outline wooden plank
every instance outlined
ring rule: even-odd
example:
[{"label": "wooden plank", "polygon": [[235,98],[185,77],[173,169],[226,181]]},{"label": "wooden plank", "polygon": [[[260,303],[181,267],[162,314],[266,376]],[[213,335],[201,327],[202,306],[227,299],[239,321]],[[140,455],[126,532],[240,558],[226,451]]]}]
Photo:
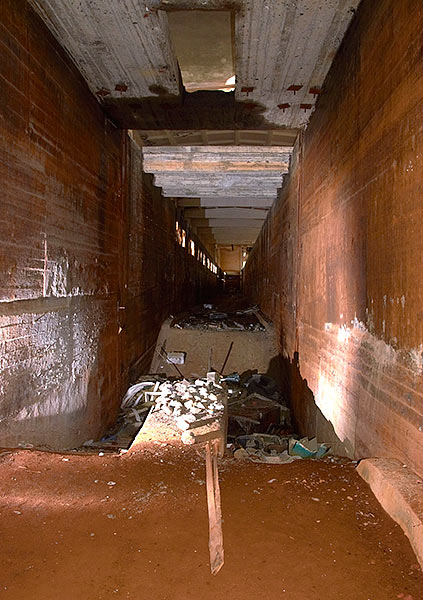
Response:
[{"label": "wooden plank", "polygon": [[224,564],[224,558],[221,503],[217,463],[218,443],[214,441],[206,443],[206,485],[208,509],[209,521],[209,542],[210,564],[211,572],[213,575],[217,574]]}]

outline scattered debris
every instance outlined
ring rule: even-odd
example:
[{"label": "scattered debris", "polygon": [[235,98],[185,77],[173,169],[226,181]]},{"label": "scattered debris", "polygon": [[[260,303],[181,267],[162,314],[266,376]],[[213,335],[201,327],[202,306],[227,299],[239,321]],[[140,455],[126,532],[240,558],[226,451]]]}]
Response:
[{"label": "scattered debris", "polygon": [[308,438],[303,438],[299,441],[291,438],[289,442],[289,454],[293,456],[297,456],[301,458],[322,458],[329,452],[330,448],[326,443],[318,444],[317,439],[313,438],[309,440]]},{"label": "scattered debris", "polygon": [[[322,458],[330,451],[329,445],[305,438],[299,439],[292,430],[290,410],[286,404],[276,381],[266,374],[249,371],[242,374],[232,373],[224,377],[214,371],[209,371],[204,378],[168,378],[158,375],[146,375],[129,387],[121,403],[121,410],[116,427],[99,441],[89,440],[83,446],[104,450],[128,449],[151,411],[160,411],[173,419],[176,429],[180,431],[181,441],[187,445],[220,440],[221,454],[225,451],[228,442],[236,459],[247,458],[251,461],[278,464],[289,463],[302,458]],[[185,353],[174,352],[166,355],[177,360]]]},{"label": "scattered debris", "polygon": [[245,309],[228,312],[218,311],[214,309],[212,304],[204,304],[203,307],[192,313],[173,320],[171,326],[180,329],[217,330],[261,331],[265,331],[263,320],[258,318],[258,307],[254,306]]},{"label": "scattered debris", "polygon": [[[304,458],[321,458],[329,452],[330,448],[325,444],[317,444],[316,437],[311,440],[304,438],[299,442],[295,437],[254,433],[250,435],[240,436],[236,438],[235,443],[236,449],[233,456],[237,459],[248,459],[254,462],[268,463],[273,464],[282,464],[289,463]],[[317,448],[311,452],[309,448]],[[297,452],[299,447],[302,453]],[[308,453],[302,450],[308,449]]]}]

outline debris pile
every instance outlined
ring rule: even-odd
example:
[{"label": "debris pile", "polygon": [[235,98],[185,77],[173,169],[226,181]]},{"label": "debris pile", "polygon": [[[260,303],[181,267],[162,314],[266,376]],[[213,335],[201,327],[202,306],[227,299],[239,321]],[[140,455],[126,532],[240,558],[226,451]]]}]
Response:
[{"label": "debris pile", "polygon": [[204,304],[202,308],[188,315],[184,315],[172,321],[171,326],[180,329],[213,330],[228,330],[251,331],[265,331],[265,327],[262,321],[258,317],[258,307],[254,306],[241,310],[226,312],[215,310],[212,304]]},{"label": "debris pile", "polygon": [[157,375],[144,376],[127,390],[121,404],[121,410],[115,427],[99,441],[88,440],[83,447],[108,450],[127,449],[141,428],[150,411],[160,412],[170,418],[181,435],[182,443],[189,444],[217,438],[224,440],[225,422],[227,416],[227,441],[236,458],[248,458],[256,462],[287,463],[300,458],[321,458],[330,450],[326,444],[318,444],[316,439],[299,438],[292,430],[290,412],[275,381],[267,375],[249,371],[241,375],[234,372],[222,378],[217,372],[210,372],[203,378],[190,379],[182,378],[167,378]]},{"label": "debris pile", "polygon": [[241,376],[236,373],[230,374],[222,380],[228,385],[228,428],[229,436],[233,438],[240,434],[263,433],[271,433],[289,428],[291,423],[290,412],[276,383],[271,377],[249,371]]},{"label": "debris pile", "polygon": [[176,427],[183,432],[211,424],[223,415],[226,392],[219,382],[219,376],[216,372],[207,373],[207,378],[198,378],[194,380],[180,379],[169,379],[157,378],[155,382],[147,381],[139,382],[129,388],[122,402],[122,407],[127,415],[129,409],[137,414],[141,402],[147,403],[149,406],[153,406],[153,410],[161,411],[168,416],[173,417]]},{"label": "debris pile", "polygon": [[305,438],[297,441],[296,436],[260,434],[254,433],[255,434],[240,436],[236,438],[234,444],[234,457],[237,459],[248,459],[254,462],[268,463],[273,464],[282,464],[289,463],[302,458],[321,458],[327,454],[330,450],[329,446],[325,444],[318,444],[316,438],[311,439]]}]

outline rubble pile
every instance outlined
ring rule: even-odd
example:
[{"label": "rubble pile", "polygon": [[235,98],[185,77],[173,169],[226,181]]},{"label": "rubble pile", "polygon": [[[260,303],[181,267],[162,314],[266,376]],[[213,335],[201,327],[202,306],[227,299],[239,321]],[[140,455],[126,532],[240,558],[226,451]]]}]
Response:
[{"label": "rubble pile", "polygon": [[271,433],[289,428],[291,423],[290,412],[276,383],[272,378],[266,375],[255,373],[250,371],[240,376],[236,373],[228,375],[224,380],[228,387],[228,434],[232,439],[239,435],[255,433]]},{"label": "rubble pile", "polygon": [[225,312],[215,310],[212,304],[204,304],[202,308],[186,316],[182,316],[172,321],[171,326],[180,329],[213,330],[227,330],[250,331],[265,331],[265,327],[260,321],[257,316],[259,307],[255,306],[240,310]]},{"label": "rubble pile", "polygon": [[118,421],[111,432],[98,441],[89,440],[83,446],[99,449],[112,450],[128,448],[141,428],[150,411],[157,411],[170,418],[181,435],[182,443],[193,444],[208,432],[223,431],[226,415],[228,420],[226,441],[235,458],[246,458],[256,462],[275,463],[288,463],[301,458],[321,458],[330,450],[326,444],[318,444],[316,439],[300,438],[292,431],[290,413],[275,381],[269,376],[250,371],[241,375],[232,373],[224,377],[215,372],[209,372],[206,377],[193,379],[177,378],[167,378],[157,375],[150,375],[143,377],[128,389],[122,401]]},{"label": "rubble pile", "polygon": [[213,372],[208,374],[206,378],[198,378],[194,380],[180,379],[163,379],[157,378],[156,382],[140,382],[130,387],[122,402],[122,407],[127,415],[129,409],[137,414],[141,402],[146,403],[155,410],[161,411],[165,414],[173,417],[176,425],[182,432],[194,427],[209,423],[223,415],[224,407],[224,401],[226,394],[223,386],[219,384],[219,375]]}]

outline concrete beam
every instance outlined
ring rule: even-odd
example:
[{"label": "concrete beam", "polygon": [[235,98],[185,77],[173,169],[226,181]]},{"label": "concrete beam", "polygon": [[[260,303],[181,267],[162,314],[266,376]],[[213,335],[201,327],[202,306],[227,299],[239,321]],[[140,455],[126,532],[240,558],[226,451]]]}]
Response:
[{"label": "concrete beam", "polygon": [[170,131],[166,130],[151,131],[141,130],[132,130],[131,134],[141,147],[171,146],[183,146],[187,145],[196,146],[242,146],[271,147],[282,146],[292,148],[294,144],[298,131],[295,129],[288,129],[270,130],[253,129],[221,130],[174,130]]},{"label": "concrete beam", "polygon": [[246,234],[247,235],[257,235],[260,231],[262,227],[245,227],[238,229],[238,228],[223,226],[218,227],[212,227],[211,230],[215,237],[219,237],[219,235],[224,235],[228,234],[229,236],[236,233],[240,235]]},{"label": "concrete beam", "polygon": [[[193,183],[192,186],[182,189],[179,187],[167,187],[157,186],[162,188],[163,196],[173,198],[177,197],[182,198],[186,198],[197,197],[200,192],[202,197],[211,199],[221,197],[222,193],[222,189],[216,188],[195,186]],[[268,198],[271,203],[277,198],[277,190],[274,188],[267,188],[263,186],[259,189],[253,190],[244,185],[244,186],[237,188],[234,187],[230,189],[230,192],[233,197],[239,196],[241,198],[249,194],[251,198]]]},{"label": "concrete beam", "polygon": [[264,221],[267,216],[267,210],[252,208],[211,208],[207,209],[201,208],[186,208],[184,211],[184,216],[188,218],[219,219],[251,219]]},{"label": "concrete beam", "polygon": [[199,207],[201,206],[201,202],[199,198],[178,198],[177,201],[177,206],[182,208],[189,207]]},{"label": "concrete beam", "polygon": [[210,208],[240,208],[244,207],[249,208],[256,208],[269,209],[272,205],[272,200],[268,198],[247,198],[225,197],[218,197],[214,198],[181,198],[177,199],[177,203],[178,207],[187,208],[195,207]]},{"label": "concrete beam", "polygon": [[227,227],[236,228],[255,227],[259,227],[261,228],[264,222],[264,219],[260,220],[254,219],[238,219],[234,218],[228,219],[201,219],[189,218],[190,225],[196,228],[201,227]]},{"label": "concrete beam", "polygon": [[200,198],[200,206],[205,208],[218,207],[246,207],[265,208],[267,209],[271,207],[273,203],[272,199],[268,198],[263,198],[257,197],[253,198],[231,197],[227,197],[221,196],[223,197],[212,198],[214,199],[206,198]]},{"label": "concrete beam", "polygon": [[185,177],[204,172],[211,173],[235,173],[252,174],[273,173],[278,174],[288,172],[292,147],[252,147],[214,146],[194,146],[178,147],[148,147],[143,149],[143,171],[150,173],[175,175],[179,172],[183,172]]},{"label": "concrete beam", "polygon": [[233,245],[244,246],[253,246],[258,236],[251,237],[245,236],[247,237],[232,238],[234,237],[228,238],[221,237],[216,240],[216,244],[221,245],[229,246]]},{"label": "concrete beam", "polygon": [[[282,186],[283,179],[280,173],[274,174],[265,173],[261,171],[257,171],[252,173],[234,173],[212,172],[203,172],[195,173],[187,171],[178,173],[166,172],[157,172],[154,176],[154,184],[158,187],[178,187],[185,188],[194,184],[198,186],[220,188],[222,192],[235,188],[243,186],[248,186],[259,191],[260,187],[264,187],[276,189]],[[195,197],[202,197],[198,193]]]}]

